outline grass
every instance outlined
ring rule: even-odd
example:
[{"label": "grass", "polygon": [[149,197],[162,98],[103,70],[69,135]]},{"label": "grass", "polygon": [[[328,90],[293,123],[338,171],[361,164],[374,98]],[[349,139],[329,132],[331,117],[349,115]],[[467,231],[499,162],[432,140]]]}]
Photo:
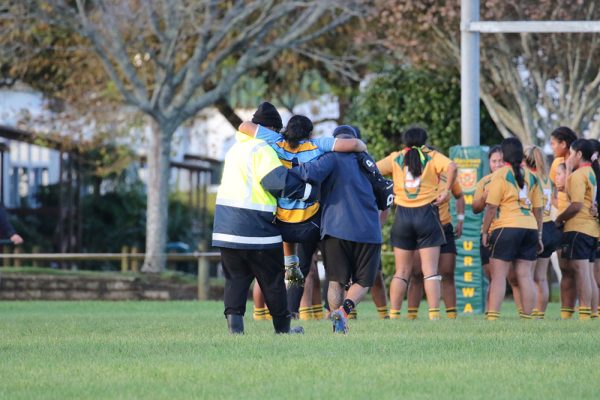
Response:
[{"label": "grass", "polygon": [[0,399],[136,398],[267,399],[271,398],[396,399],[400,398],[431,399],[597,398],[600,363],[600,322],[559,321],[557,304],[552,304],[545,321],[521,321],[516,318],[512,303],[507,303],[501,321],[485,323],[481,316],[463,317],[456,321],[444,320],[434,323],[424,320],[424,308],[418,321],[380,321],[371,303],[360,304],[358,321],[352,321],[348,336],[334,336],[328,321],[311,321],[303,323],[307,333],[302,336],[274,336],[270,322],[256,322],[246,317],[246,336],[228,336],[220,302],[5,302],[0,304]]}]

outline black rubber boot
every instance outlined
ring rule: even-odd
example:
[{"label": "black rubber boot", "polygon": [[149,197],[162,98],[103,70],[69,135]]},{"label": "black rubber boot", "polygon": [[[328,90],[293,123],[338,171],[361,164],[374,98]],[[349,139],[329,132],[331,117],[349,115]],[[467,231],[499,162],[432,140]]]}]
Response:
[{"label": "black rubber boot", "polygon": [[232,334],[244,334],[244,327],[243,316],[239,315],[231,314],[226,316],[229,332]]},{"label": "black rubber boot", "polygon": [[304,334],[304,329],[300,326],[290,328],[291,318],[289,317],[273,317],[273,324],[276,334]]}]

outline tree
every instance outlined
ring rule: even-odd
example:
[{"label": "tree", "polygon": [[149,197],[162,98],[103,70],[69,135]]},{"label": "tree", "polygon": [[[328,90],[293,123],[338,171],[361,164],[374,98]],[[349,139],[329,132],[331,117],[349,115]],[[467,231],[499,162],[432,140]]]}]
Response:
[{"label": "tree", "polygon": [[381,55],[361,40],[360,32],[367,28],[360,19],[358,23],[342,25],[326,33],[302,49],[285,50],[261,68],[253,71],[239,81],[230,96],[223,100],[221,104],[230,103],[230,107],[218,107],[220,111],[236,129],[240,120],[233,110],[233,107],[254,107],[259,99],[269,95],[274,103],[292,113],[296,105],[324,94],[331,94],[336,97],[339,107],[339,115],[335,122],[343,123],[353,98],[359,91],[359,84],[365,77],[374,58]]},{"label": "tree", "polygon": [[[498,128],[505,137],[514,134],[525,143],[544,143],[552,130],[559,125],[568,125],[582,133],[586,131],[591,138],[600,135],[600,36],[596,34],[481,34],[481,97]],[[430,67],[458,69],[460,62],[460,1],[431,0],[419,1],[386,0],[379,3],[380,14],[376,19],[381,22],[379,36],[371,38],[404,61],[407,56],[414,63]],[[600,4],[595,0],[564,1],[560,0],[542,0],[525,2],[516,0],[481,0],[481,20],[600,20]]]},{"label": "tree", "polygon": [[[415,125],[423,127],[428,131],[429,143],[447,154],[448,148],[460,142],[460,106],[460,77],[451,71],[436,71],[404,67],[395,69],[382,74],[373,79],[359,96],[355,99],[350,116],[351,123],[359,127],[364,134],[371,154],[378,160],[386,156],[392,151],[400,149],[402,144],[401,133],[409,127]],[[482,138],[483,144],[494,144],[500,141],[501,137],[484,106],[481,110]]]},{"label": "tree", "polygon": [[119,1],[115,0],[56,0],[38,1],[30,0],[28,19],[37,23],[39,18],[54,29],[65,29],[77,33],[84,39],[83,43],[101,64],[123,101],[147,115],[152,127],[151,139],[148,151],[148,186],[146,255],[143,271],[158,272],[163,268],[166,234],[169,164],[172,137],[176,129],[203,109],[218,102],[226,96],[237,81],[251,70],[267,63],[284,49],[300,49],[331,30],[365,13],[363,2],[357,0],[297,1],[288,0],[278,1],[206,0],[202,1],[174,0]]}]

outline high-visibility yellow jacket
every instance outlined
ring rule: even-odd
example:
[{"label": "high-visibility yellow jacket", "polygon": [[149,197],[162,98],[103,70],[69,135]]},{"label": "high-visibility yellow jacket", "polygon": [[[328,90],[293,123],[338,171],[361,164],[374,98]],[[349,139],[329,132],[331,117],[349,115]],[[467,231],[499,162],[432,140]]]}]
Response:
[{"label": "high-visibility yellow jacket", "polygon": [[213,231],[213,246],[240,249],[265,249],[280,246],[282,242],[282,237],[274,222],[277,205],[277,199],[261,185],[261,180],[275,169],[282,166],[275,151],[265,142],[238,132],[236,136],[236,142],[226,155],[225,160],[222,181],[217,194]]}]

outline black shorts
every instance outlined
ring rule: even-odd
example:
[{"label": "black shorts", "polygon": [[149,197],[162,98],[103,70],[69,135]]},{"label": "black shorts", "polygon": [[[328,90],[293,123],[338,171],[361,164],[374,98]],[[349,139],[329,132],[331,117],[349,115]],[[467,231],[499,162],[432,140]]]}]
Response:
[{"label": "black shorts", "polygon": [[451,254],[457,254],[456,244],[455,240],[453,223],[448,223],[443,226],[443,230],[445,235],[446,243],[441,246],[440,253],[442,254],[446,253]]},{"label": "black shorts", "polygon": [[534,229],[514,228],[498,228],[493,231],[489,241],[490,247],[490,258],[498,259],[509,262],[517,260],[525,260],[532,261],[536,260],[537,256],[538,231]]},{"label": "black shorts", "polygon": [[580,232],[571,231],[563,233],[562,248],[562,258],[570,260],[589,260],[590,262],[594,262],[596,258],[596,254],[598,243],[598,239]]},{"label": "black shorts", "polygon": [[562,236],[562,232],[558,229],[553,221],[543,223],[543,227],[542,238],[544,248],[542,253],[538,254],[538,258],[549,258],[561,245]]},{"label": "black shorts", "polygon": [[300,223],[290,223],[276,220],[276,225],[280,231],[284,242],[293,243],[314,242],[318,242],[320,239],[320,225],[321,217],[320,212],[308,220]]},{"label": "black shorts", "polygon": [[600,242],[599,240],[596,250],[596,259],[600,259]]},{"label": "black shorts", "polygon": [[336,238],[330,236],[326,236],[321,243],[323,258],[328,280],[346,285],[351,282],[356,283],[364,287],[372,287],[380,264],[381,254],[381,244],[359,243]]},{"label": "black shorts", "polygon": [[490,255],[490,251],[489,247],[484,246],[482,241],[482,237],[480,235],[480,253],[481,263],[482,265],[489,264]]},{"label": "black shorts", "polygon": [[391,232],[391,243],[393,247],[405,250],[415,250],[423,248],[436,247],[440,246],[446,243],[444,231],[439,220],[439,213],[437,207],[430,205],[412,208],[399,206],[396,207],[395,218]]}]

